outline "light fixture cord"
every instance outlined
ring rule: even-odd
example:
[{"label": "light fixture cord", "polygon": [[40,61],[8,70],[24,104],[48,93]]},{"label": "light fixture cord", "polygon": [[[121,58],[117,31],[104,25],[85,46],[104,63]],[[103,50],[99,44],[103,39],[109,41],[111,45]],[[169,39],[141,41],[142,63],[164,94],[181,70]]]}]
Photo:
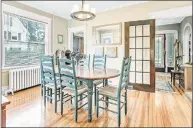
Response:
[{"label": "light fixture cord", "polygon": [[84,0],[82,0],[82,11],[84,8]]}]

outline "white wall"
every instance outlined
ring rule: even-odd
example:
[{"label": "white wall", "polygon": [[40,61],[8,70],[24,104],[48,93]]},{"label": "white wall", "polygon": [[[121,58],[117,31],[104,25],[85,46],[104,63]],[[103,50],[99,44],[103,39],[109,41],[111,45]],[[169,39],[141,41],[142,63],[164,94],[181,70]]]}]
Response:
[{"label": "white wall", "polygon": [[[68,22],[68,28],[78,26],[85,24],[87,28],[87,53],[93,54],[94,52],[94,47],[96,47],[92,45],[92,27],[95,26],[109,24],[117,23],[122,22],[122,45],[116,45],[118,48],[118,58],[108,58],[107,61],[107,67],[110,68],[120,69],[122,58],[124,55],[124,30],[124,22],[132,21],[143,20],[149,19],[149,13],[151,13],[157,11],[164,10],[172,8],[185,6],[190,5],[193,3],[190,1],[151,1],[149,2],[143,3],[122,8],[106,12],[97,14],[95,19],[90,21],[84,22],[80,21],[70,20]],[[108,46],[103,46],[106,47]]]}]

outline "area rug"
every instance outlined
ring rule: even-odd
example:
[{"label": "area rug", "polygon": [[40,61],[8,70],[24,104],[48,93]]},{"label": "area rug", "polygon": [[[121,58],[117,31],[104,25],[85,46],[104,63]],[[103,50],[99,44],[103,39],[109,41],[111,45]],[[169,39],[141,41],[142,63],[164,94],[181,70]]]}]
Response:
[{"label": "area rug", "polygon": [[156,91],[170,92],[175,92],[175,91],[172,87],[170,83],[167,81],[156,81]]}]

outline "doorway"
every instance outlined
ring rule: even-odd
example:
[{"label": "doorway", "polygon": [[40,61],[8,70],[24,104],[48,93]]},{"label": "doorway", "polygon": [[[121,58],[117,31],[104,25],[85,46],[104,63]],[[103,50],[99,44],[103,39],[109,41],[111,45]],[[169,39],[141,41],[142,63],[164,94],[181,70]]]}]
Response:
[{"label": "doorway", "polygon": [[84,34],[81,30],[80,32],[73,33],[73,51],[74,53],[78,53],[78,52],[83,54],[84,52]]},{"label": "doorway", "polygon": [[88,53],[87,52],[86,46],[87,48],[86,41],[86,26],[78,26],[80,27],[76,27],[68,28],[68,50],[69,50],[73,52],[80,52],[84,54]]},{"label": "doorway", "polygon": [[132,58],[130,71],[129,76],[129,88],[133,88],[133,89],[142,91],[151,92],[155,92],[155,68],[154,55],[155,35],[155,20],[144,20],[140,21],[136,21],[126,22],[125,25],[125,55],[126,57],[131,56]]}]

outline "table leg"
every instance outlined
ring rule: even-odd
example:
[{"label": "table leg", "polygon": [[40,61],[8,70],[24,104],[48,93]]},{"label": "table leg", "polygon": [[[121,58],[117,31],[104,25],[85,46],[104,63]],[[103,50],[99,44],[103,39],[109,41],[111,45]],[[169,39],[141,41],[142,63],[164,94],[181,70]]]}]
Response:
[{"label": "table leg", "polygon": [[3,106],[1,108],[1,127],[6,127],[6,108],[7,107]]},{"label": "table leg", "polygon": [[[106,104],[106,108],[108,108],[108,97],[105,97]],[[103,80],[105,81],[105,85],[103,86],[108,86],[108,79]]]},{"label": "table leg", "polygon": [[172,83],[172,71],[171,73],[171,85]]},{"label": "table leg", "polygon": [[172,83],[174,87],[175,85],[175,72],[173,75],[173,81],[172,79],[173,83]]},{"label": "table leg", "polygon": [[92,120],[92,102],[93,88],[93,81],[92,80],[88,80],[88,122],[91,122]]}]

